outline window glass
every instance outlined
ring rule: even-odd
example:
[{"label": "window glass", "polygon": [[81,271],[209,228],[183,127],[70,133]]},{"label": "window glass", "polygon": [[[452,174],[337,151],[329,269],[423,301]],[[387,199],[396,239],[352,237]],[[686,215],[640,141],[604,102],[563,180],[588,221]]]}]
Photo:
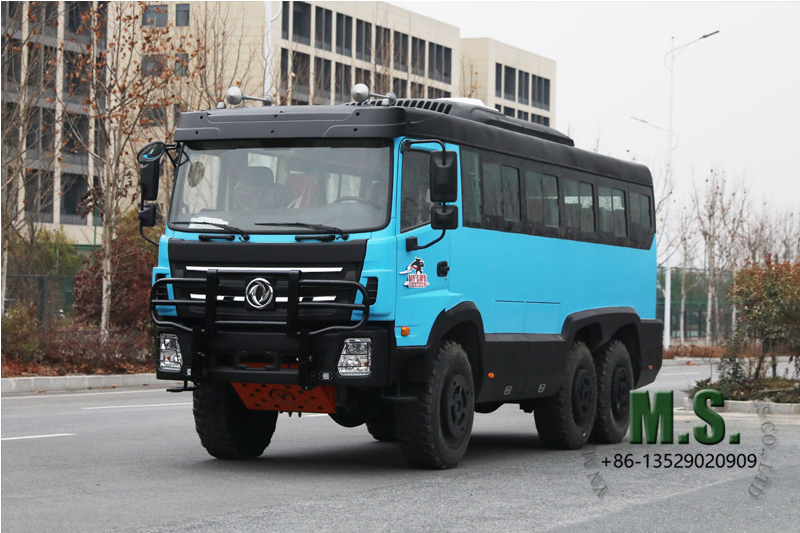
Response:
[{"label": "window glass", "polygon": [[591,233],[594,232],[594,221],[592,191],[592,185],[587,183],[579,182],[572,180],[564,180],[565,186],[565,195],[564,199],[565,207],[566,227],[579,229],[583,232]]},{"label": "window glass", "polygon": [[641,206],[640,199],[642,195],[635,193],[631,193],[630,197],[631,201],[630,210],[631,221],[632,225],[637,226],[642,226],[641,211]]},{"label": "window glass", "polygon": [[580,197],[581,227],[581,232],[594,233],[593,191],[593,188],[591,184],[581,182],[579,185]]},{"label": "window glass", "polygon": [[527,221],[540,224],[544,222],[543,196],[542,183],[542,174],[526,170],[525,174],[526,196],[526,201]]},{"label": "window glass", "polygon": [[302,44],[309,45],[311,37],[311,5],[304,2],[293,2],[293,41]]},{"label": "window glass", "polygon": [[475,225],[480,225],[481,221],[481,193],[479,157],[477,151],[461,148],[462,197],[464,224],[471,223]]},{"label": "window glass", "polygon": [[542,180],[544,200],[543,204],[544,212],[544,221],[546,226],[553,227],[559,227],[560,223],[559,217],[558,200],[559,194],[557,180],[556,176],[543,175]]},{"label": "window glass", "polygon": [[502,166],[503,196],[503,215],[506,221],[521,221],[520,210],[520,190],[519,169],[508,166]]},{"label": "window glass", "polygon": [[495,163],[485,162],[482,165],[483,191],[483,213],[488,216],[502,216],[502,203],[503,199],[501,174],[500,165]]},{"label": "window glass", "polygon": [[176,26],[181,27],[185,26],[189,26],[190,18],[190,4],[177,4],[176,7]]},{"label": "window glass", "polygon": [[143,17],[142,26],[147,27],[165,27],[168,22],[169,5],[147,5]]},{"label": "window glass", "polygon": [[401,190],[401,232],[430,222],[430,209],[432,204],[430,200],[430,155],[426,152],[409,151],[403,155],[403,170]]},{"label": "window glass", "polygon": [[652,220],[650,206],[650,199],[648,196],[642,195],[640,201],[640,218],[643,227],[650,228],[652,227]]},{"label": "window glass", "polygon": [[625,210],[624,191],[607,187],[598,187],[598,200],[600,219],[600,231],[608,233],[614,233],[615,236],[622,237],[627,236]]}]

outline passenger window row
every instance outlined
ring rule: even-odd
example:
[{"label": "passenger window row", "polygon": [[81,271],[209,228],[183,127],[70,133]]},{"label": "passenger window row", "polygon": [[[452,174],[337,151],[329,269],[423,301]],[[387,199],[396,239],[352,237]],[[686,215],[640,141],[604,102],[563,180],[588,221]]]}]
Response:
[{"label": "passenger window row", "polygon": [[651,247],[654,231],[652,216],[652,191],[648,187],[578,171],[538,163],[482,150],[461,148],[463,211],[464,226],[516,233],[521,233],[647,249]]}]

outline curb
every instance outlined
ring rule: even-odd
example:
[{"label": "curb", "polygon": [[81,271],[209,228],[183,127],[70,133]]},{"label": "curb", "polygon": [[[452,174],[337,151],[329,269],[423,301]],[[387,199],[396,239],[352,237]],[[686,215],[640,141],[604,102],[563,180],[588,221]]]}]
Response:
[{"label": "curb", "polygon": [[[729,412],[756,414],[756,402],[752,401],[733,401],[725,400],[723,407],[712,407],[713,410],[720,413]],[[777,403],[758,401],[759,406],[768,405],[771,414],[795,415],[800,415],[800,404],[796,403]],[[692,411],[692,400],[687,397],[683,397],[683,406],[685,410]]]},{"label": "curb", "polygon": [[109,375],[88,375],[40,377],[2,378],[1,393],[16,393],[46,391],[63,391],[143,386],[162,386],[166,387],[183,385],[180,381],[157,380],[155,372],[145,374]]},{"label": "curb", "polygon": [[[695,366],[708,365],[712,363],[716,363],[721,360],[718,358],[694,358],[676,357],[672,359],[662,359],[662,367],[669,366]],[[777,358],[777,362],[784,363],[789,362],[789,356],[781,356]]]}]

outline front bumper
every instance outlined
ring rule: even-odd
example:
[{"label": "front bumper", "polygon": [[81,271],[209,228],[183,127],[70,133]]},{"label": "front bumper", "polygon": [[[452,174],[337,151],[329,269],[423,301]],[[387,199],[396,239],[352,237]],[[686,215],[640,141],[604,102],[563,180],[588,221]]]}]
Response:
[{"label": "front bumper", "polygon": [[[200,382],[206,380],[220,382],[300,385],[306,387],[321,385],[334,385],[368,387],[385,387],[389,380],[389,359],[392,324],[372,323],[355,330],[330,332],[308,337],[304,340],[302,336],[290,337],[286,333],[240,330],[218,330],[212,335],[200,334],[199,338],[192,333],[169,327],[158,327],[157,334],[174,334],[178,336],[183,356],[183,366],[180,372],[168,372],[157,369],[157,379]],[[371,373],[366,376],[341,376],[336,369],[345,339],[353,337],[369,338],[372,344]]]}]

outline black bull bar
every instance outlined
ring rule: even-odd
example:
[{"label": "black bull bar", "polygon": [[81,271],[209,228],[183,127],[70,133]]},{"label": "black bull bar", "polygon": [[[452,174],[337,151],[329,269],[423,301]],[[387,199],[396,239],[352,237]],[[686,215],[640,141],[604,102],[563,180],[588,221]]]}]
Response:
[{"label": "black bull bar", "polygon": [[[208,269],[205,278],[163,278],[156,280],[151,289],[150,300],[150,313],[152,321],[158,326],[175,328],[192,334],[191,353],[191,380],[197,384],[203,375],[203,341],[221,329],[245,327],[265,328],[280,328],[289,337],[298,337],[300,362],[298,370],[298,380],[303,388],[313,388],[317,381],[314,371],[314,363],[309,346],[310,337],[332,332],[357,330],[367,322],[369,317],[369,298],[366,288],[358,282],[342,280],[303,280],[301,270],[279,271],[266,268],[262,270],[225,270],[225,275],[266,275],[277,278],[285,276],[288,280],[286,320],[221,320],[217,317],[219,277],[218,269]],[[157,294],[160,287],[169,285],[204,287],[205,304],[203,325],[188,326],[172,320],[167,320],[158,313],[157,306],[198,306],[199,300],[159,299]],[[354,324],[328,326],[313,330],[300,323],[300,309],[343,309],[362,312],[361,320]],[[301,301],[301,292],[314,289],[356,289],[362,294],[362,303]]]}]

